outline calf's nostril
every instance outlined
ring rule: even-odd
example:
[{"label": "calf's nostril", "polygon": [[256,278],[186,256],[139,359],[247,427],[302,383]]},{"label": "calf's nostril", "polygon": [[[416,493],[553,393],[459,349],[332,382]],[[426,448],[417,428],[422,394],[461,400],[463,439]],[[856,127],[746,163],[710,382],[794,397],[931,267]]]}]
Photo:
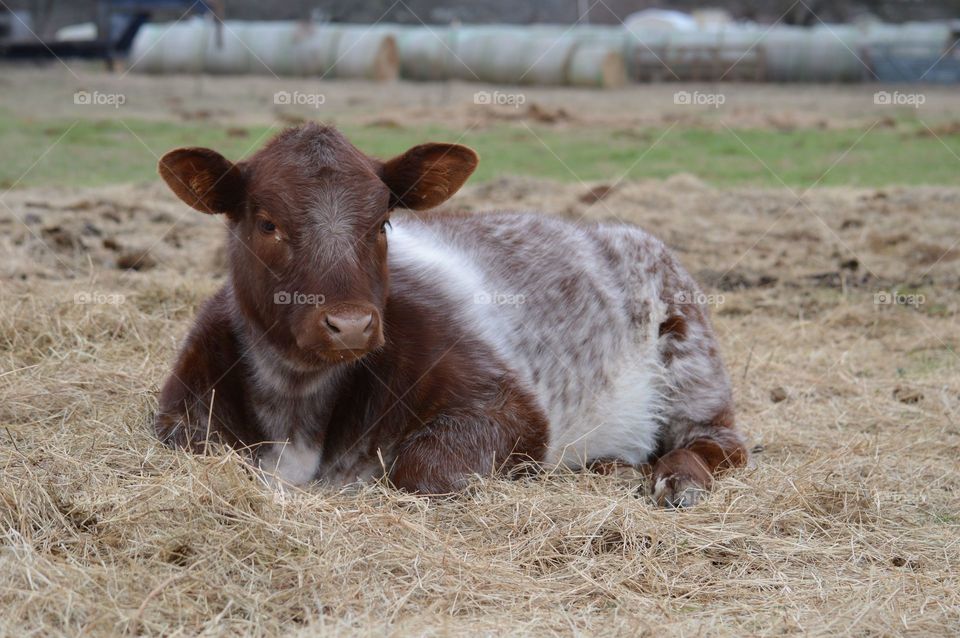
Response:
[{"label": "calf's nostril", "polygon": [[325,316],[325,323],[329,330],[334,333],[338,333],[342,330],[333,322],[332,322],[329,316]]},{"label": "calf's nostril", "polygon": [[355,342],[359,343],[361,338],[365,339],[369,337],[375,329],[376,317],[371,313],[361,315],[341,316],[331,314],[324,316],[324,325],[331,336],[338,340],[338,342],[351,343]]}]

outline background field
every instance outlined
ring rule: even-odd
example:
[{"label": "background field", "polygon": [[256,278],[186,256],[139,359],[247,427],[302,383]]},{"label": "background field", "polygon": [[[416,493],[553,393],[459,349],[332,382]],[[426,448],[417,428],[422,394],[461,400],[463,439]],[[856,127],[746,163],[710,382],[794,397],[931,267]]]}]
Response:
[{"label": "background field", "polygon": [[[126,77],[58,67],[3,69],[0,75],[0,560],[0,634],[250,634],[473,635],[479,633],[648,635],[893,634],[956,635],[960,629],[960,324],[960,186],[960,94],[928,88],[920,110],[874,105],[872,87],[640,86],[604,93],[569,90],[243,79]],[[156,157],[175,145],[210,145],[240,158],[281,127],[310,117],[337,123],[368,153],[386,156],[428,139],[466,142],[481,151],[481,169],[452,207],[538,209],[575,219],[621,218],[661,235],[716,301],[713,316],[734,382],[741,426],[755,448],[753,466],[724,480],[706,503],[689,512],[660,511],[637,495],[641,477],[558,474],[525,482],[479,481],[464,497],[451,500],[414,498],[378,485],[341,492],[320,488],[280,496],[265,490],[236,456],[189,457],[160,447],[148,432],[158,388],[199,304],[224,281],[221,222],[185,208],[155,178]],[[75,90],[123,91],[127,102],[118,109],[73,104]],[[675,90],[722,92],[727,101],[718,109],[674,104]],[[320,109],[276,107],[275,91],[322,93]],[[520,108],[474,104],[480,89],[523,95]]]}]

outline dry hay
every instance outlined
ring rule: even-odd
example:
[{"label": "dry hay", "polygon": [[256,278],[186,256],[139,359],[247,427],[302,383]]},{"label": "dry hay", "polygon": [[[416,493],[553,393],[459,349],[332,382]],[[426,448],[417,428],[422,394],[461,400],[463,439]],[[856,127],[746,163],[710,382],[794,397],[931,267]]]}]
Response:
[{"label": "dry hay", "polygon": [[[576,185],[506,180],[473,187],[456,201],[469,207],[543,207],[567,216],[632,218],[666,239],[712,294],[724,295],[714,317],[735,383],[741,425],[758,448],[753,467],[725,479],[708,501],[690,512],[661,511],[635,496],[639,478],[564,474],[519,482],[480,480],[461,499],[420,499],[377,485],[358,490],[271,494],[234,455],[188,456],[159,447],[147,431],[157,388],[198,305],[223,279],[219,221],[187,210],[155,185],[82,191],[21,190],[4,199],[31,230],[0,212],[2,288],[0,366],[0,633],[10,635],[143,634],[348,634],[433,635],[601,633],[605,635],[956,634],[960,630],[958,412],[960,405],[957,253],[949,251],[958,234],[959,189],[816,190],[797,199],[782,191],[716,190],[682,175],[664,182]],[[898,286],[925,297],[919,308],[873,304],[877,289]],[[152,267],[125,271],[116,265],[123,251],[151,257]]]},{"label": "dry hay", "polygon": [[573,86],[591,86],[605,88],[621,88],[627,84],[627,75],[625,62],[620,51],[612,50],[604,45],[583,43],[577,47],[568,63],[567,82]]}]

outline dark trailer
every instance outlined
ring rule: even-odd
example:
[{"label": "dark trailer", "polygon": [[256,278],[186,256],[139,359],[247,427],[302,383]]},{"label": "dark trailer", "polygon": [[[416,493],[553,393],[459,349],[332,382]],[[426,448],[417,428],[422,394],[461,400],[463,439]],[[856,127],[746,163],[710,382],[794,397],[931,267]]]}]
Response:
[{"label": "dark trailer", "polygon": [[208,0],[104,0],[97,2],[96,17],[90,37],[64,38],[46,37],[38,25],[42,16],[32,14],[29,10],[0,9],[0,58],[6,59],[33,60],[48,58],[85,58],[102,59],[112,68],[116,56],[125,55],[140,27],[146,22],[159,18],[177,20],[188,15],[196,15],[215,11],[219,3]]}]

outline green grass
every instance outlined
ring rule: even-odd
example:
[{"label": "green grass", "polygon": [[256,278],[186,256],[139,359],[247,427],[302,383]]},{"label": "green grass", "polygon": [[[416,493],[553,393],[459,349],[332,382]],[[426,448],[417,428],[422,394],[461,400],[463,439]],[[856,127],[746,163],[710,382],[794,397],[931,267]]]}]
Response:
[{"label": "green grass", "polygon": [[[481,131],[462,132],[435,126],[417,128],[341,127],[357,146],[374,156],[387,157],[426,140],[458,141],[478,149],[482,160],[474,181],[484,181],[503,175],[528,175],[569,181],[621,178],[663,178],[679,172],[691,173],[717,186],[742,185],[781,187],[781,179],[792,188],[804,188],[813,184],[863,186],[956,184],[960,162],[960,135],[929,136],[908,122],[894,129],[822,131],[808,130],[786,132],[752,129],[732,131],[675,128],[671,130],[564,130],[511,124]],[[246,137],[229,136],[226,128],[213,123],[177,123],[134,120],[72,121],[39,121],[15,117],[0,110],[0,141],[5,157],[0,166],[0,188],[58,184],[88,186],[154,179],[157,156],[172,148],[185,145],[210,146],[235,159],[261,145],[258,140],[270,131],[266,126],[248,127]]]}]

